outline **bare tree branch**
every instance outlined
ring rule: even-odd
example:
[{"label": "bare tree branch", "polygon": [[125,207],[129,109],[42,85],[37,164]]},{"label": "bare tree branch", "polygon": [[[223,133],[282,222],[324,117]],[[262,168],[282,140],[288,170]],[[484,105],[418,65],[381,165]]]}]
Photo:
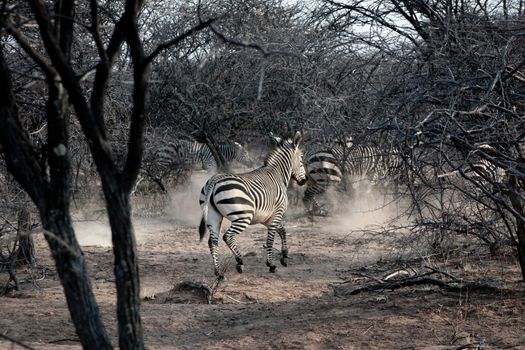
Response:
[{"label": "bare tree branch", "polygon": [[212,24],[219,18],[211,18],[204,21],[200,20],[198,24],[181,34],[171,40],[161,44],[157,46],[157,47],[150,55],[146,57],[146,63],[148,64],[152,62],[161,52],[179,44],[180,42],[202,30],[208,28]]}]

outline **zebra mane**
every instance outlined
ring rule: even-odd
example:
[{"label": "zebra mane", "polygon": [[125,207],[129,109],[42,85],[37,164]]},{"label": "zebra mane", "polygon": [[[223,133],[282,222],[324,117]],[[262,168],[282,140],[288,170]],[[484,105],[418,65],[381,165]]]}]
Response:
[{"label": "zebra mane", "polygon": [[268,153],[264,160],[264,166],[271,166],[285,155],[288,159],[294,153],[299,144],[302,139],[302,131],[298,131],[293,135],[289,135],[282,137],[276,135],[271,132],[269,133],[276,145],[273,150]]},{"label": "zebra mane", "polygon": [[290,139],[282,139],[267,155],[264,160],[264,166],[270,166],[274,164],[278,160],[276,159],[282,158],[282,155],[291,153],[293,151],[294,147],[293,141]]}]

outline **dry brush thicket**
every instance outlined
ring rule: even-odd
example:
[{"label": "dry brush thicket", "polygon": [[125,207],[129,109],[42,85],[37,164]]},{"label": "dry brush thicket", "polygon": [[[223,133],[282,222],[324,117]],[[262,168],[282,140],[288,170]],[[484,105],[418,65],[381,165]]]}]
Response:
[{"label": "dry brush thicket", "polygon": [[[508,246],[516,250],[525,277],[524,121],[525,61],[522,1],[457,1],[381,0],[358,2],[321,1],[299,4],[278,0],[176,2],[142,1],[80,3],[70,8],[60,1],[53,6],[36,0],[26,5],[3,0],[0,16],[0,79],[11,82],[0,87],[1,142],[5,161],[2,166],[1,239],[18,230],[21,208],[35,213],[46,229],[74,248],[67,253],[51,234],[49,240],[65,289],[82,279],[83,263],[73,235],[69,210],[96,197],[105,199],[114,235],[122,346],[142,343],[139,314],[122,311],[136,302],[137,291],[128,293],[120,283],[134,273],[133,229],[130,220],[130,194],[146,196],[156,191],[155,150],[163,140],[175,137],[194,139],[212,145],[225,139],[246,143],[253,154],[265,153],[268,132],[287,124],[306,130],[306,147],[317,148],[352,136],[356,144],[400,145],[403,151],[403,189],[411,204],[409,211],[414,223],[413,232],[439,250],[458,235],[484,245],[493,253]],[[108,349],[110,345],[100,320],[88,320],[92,328],[80,335],[86,344]],[[1,245],[0,255],[2,272],[11,270],[13,245]],[[185,183],[192,170],[182,167],[161,176],[173,176],[172,187]],[[81,305],[93,307],[88,284],[74,285],[87,294]],[[126,340],[126,322],[133,324],[134,336]],[[77,312],[72,318],[77,326],[86,320]],[[69,267],[78,268],[80,275],[70,275]],[[30,205],[23,189],[35,206]]]}]

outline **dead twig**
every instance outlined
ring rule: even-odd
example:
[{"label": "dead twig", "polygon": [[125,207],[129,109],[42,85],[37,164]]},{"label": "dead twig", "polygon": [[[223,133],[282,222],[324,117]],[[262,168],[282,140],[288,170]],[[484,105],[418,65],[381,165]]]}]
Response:
[{"label": "dead twig", "polygon": [[32,350],[34,350],[35,349],[19,341],[8,336],[4,334],[0,333],[0,338],[3,338],[12,343],[25,349]]},{"label": "dead twig", "polygon": [[452,279],[454,281],[461,281],[461,279],[459,279],[455,276],[445,271],[440,270],[435,268],[431,266],[425,265],[424,267],[433,271],[433,272],[441,274],[447,277]]},{"label": "dead twig", "polygon": [[[383,283],[383,280],[374,276],[360,272],[352,272],[349,274],[354,275],[360,277],[372,279],[377,282],[382,283]],[[348,279],[340,282],[336,282],[336,283],[343,284],[349,283],[354,281],[354,279],[350,279],[349,281]]]},{"label": "dead twig", "polygon": [[206,297],[207,303],[210,304],[212,303],[212,299],[214,294],[217,290],[224,277],[220,276],[216,278],[215,281],[212,286],[209,290],[210,290]]},{"label": "dead twig", "polygon": [[237,304],[243,304],[243,302],[230,296],[226,295],[227,298],[231,300]]},{"label": "dead twig", "polygon": [[390,290],[394,290],[406,287],[422,285],[429,285],[436,286],[448,292],[461,292],[467,290],[471,291],[475,290],[482,291],[488,291],[493,292],[502,290],[500,286],[501,282],[499,281],[454,281],[450,283],[441,280],[428,277],[415,276],[406,279],[391,281],[387,281],[358,288],[349,291],[342,288],[334,288],[334,295],[339,296],[355,295],[364,292]]}]

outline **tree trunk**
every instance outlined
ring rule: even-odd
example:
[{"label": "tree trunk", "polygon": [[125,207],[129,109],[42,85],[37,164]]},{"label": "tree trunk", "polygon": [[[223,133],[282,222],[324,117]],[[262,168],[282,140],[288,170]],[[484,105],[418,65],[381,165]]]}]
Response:
[{"label": "tree trunk", "polygon": [[212,136],[206,133],[205,134],[205,143],[206,145],[210,150],[216,162],[217,166],[217,171],[222,173],[226,173],[230,172],[229,165],[225,160],[223,155],[221,153],[216,146],[217,144]]},{"label": "tree trunk", "polygon": [[65,296],[74,326],[84,349],[113,349],[112,345],[103,325],[88,276],[85,261],[81,250],[75,237],[69,213],[65,210],[59,210],[55,208],[51,208],[41,216],[45,232],[45,236],[49,244],[64,291]]},{"label": "tree trunk", "polygon": [[509,193],[508,195],[513,208],[518,214],[514,214],[516,222],[517,248],[518,258],[520,265],[523,280],[525,281],[525,223],[522,219],[525,217],[524,204],[521,200],[518,192],[517,180],[515,175],[511,175],[509,181]]},{"label": "tree trunk", "polygon": [[518,239],[518,248],[517,246],[518,253],[518,257],[520,265],[522,276],[523,281],[525,281],[525,226],[522,221],[518,221],[517,226],[516,232]]},{"label": "tree trunk", "polygon": [[129,198],[129,193],[125,193],[115,180],[109,180],[101,174],[109,219],[112,233],[114,259],[114,271],[116,279],[117,295],[117,308],[119,343],[120,349],[144,349],[142,325],[140,315],[140,287],[138,263],[134,230],[131,220],[131,208]]},{"label": "tree trunk", "polygon": [[74,233],[69,212],[70,188],[70,170],[67,143],[68,138],[66,121],[68,98],[61,85],[59,80],[47,75],[50,96],[47,101],[48,123],[48,153],[49,165],[48,170],[40,165],[33,149],[27,133],[20,120],[11,82],[10,72],[3,55],[3,47],[0,46],[0,114],[0,137],[8,169],[28,194],[38,209],[45,235],[55,262],[58,275],[61,281],[72,320],[81,343],[85,349],[113,349],[111,343],[103,325],[87,274],[85,262]]},{"label": "tree trunk", "polygon": [[18,262],[25,264],[34,265],[36,260],[35,255],[34,243],[31,235],[30,234],[31,226],[30,213],[27,208],[21,208],[18,212],[18,239],[19,245]]}]

